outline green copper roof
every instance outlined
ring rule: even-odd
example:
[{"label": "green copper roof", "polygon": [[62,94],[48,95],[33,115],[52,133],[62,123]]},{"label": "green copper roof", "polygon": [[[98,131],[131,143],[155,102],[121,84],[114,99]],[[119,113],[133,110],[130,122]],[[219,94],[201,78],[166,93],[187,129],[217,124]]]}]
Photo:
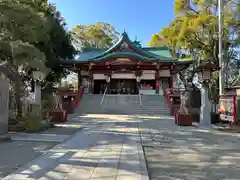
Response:
[{"label": "green copper roof", "polygon": [[114,58],[134,58],[138,60],[147,61],[157,61],[157,58],[149,58],[133,52],[112,52],[114,53],[109,53],[101,57],[97,57],[96,59],[93,59],[93,61],[106,60],[108,60]]},{"label": "green copper roof", "polygon": [[105,51],[98,51],[94,50],[96,51],[90,51],[82,52],[78,55],[80,56],[76,58],[76,61],[85,61],[83,62],[91,60],[103,53]]},{"label": "green copper roof", "polygon": [[[165,46],[161,47],[142,48],[139,43],[133,42],[130,40],[126,32],[124,32],[118,42],[110,48],[108,49],[88,49],[83,52],[82,51],[76,59],[77,62],[81,62],[96,61],[107,60],[111,58],[126,57],[135,58],[139,60],[145,61],[149,61],[170,62],[175,62],[179,60],[177,59],[172,57],[169,48]],[[122,44],[125,43],[134,51],[130,51],[128,48],[124,49],[121,49]],[[113,51],[116,49],[120,49],[119,51],[115,52]]]},{"label": "green copper roof", "polygon": [[165,46],[160,46],[162,47],[155,47],[143,48],[144,51],[147,51],[154,54],[159,56],[163,56],[167,57],[172,58],[171,52],[170,52],[169,48]]}]

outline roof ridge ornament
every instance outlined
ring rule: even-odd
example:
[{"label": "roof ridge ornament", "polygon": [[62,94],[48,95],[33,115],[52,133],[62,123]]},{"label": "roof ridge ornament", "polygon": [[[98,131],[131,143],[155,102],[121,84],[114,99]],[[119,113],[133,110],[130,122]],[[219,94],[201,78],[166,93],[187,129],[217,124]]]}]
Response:
[{"label": "roof ridge ornament", "polygon": [[124,49],[128,49],[129,46],[128,45],[125,41],[121,44],[121,47],[119,48]]}]

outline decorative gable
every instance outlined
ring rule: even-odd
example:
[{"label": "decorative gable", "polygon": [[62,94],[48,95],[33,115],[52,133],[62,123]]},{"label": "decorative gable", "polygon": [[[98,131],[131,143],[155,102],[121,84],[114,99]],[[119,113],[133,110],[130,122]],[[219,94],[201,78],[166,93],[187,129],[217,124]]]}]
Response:
[{"label": "decorative gable", "polygon": [[123,42],[120,47],[120,49],[123,49],[121,50],[125,49],[124,50],[129,49],[129,45],[125,42]]},{"label": "decorative gable", "polygon": [[135,64],[137,63],[128,58],[115,58],[117,59],[113,61],[112,60],[111,65],[119,65],[126,64],[124,65],[129,64]]},{"label": "decorative gable", "polygon": [[[127,33],[123,32],[122,36],[118,42],[113,46],[98,56],[94,57],[93,61],[94,60],[108,60],[108,57],[109,59],[111,55],[115,53],[115,55],[118,53],[132,53],[131,56],[131,58],[135,59],[139,59],[139,58],[144,61],[144,60],[149,59],[156,59],[156,55],[153,54],[143,50],[139,45],[137,46],[136,47],[136,43],[132,42],[129,38],[127,34]],[[115,58],[117,58],[116,55]],[[121,57],[120,55],[119,57]]]}]

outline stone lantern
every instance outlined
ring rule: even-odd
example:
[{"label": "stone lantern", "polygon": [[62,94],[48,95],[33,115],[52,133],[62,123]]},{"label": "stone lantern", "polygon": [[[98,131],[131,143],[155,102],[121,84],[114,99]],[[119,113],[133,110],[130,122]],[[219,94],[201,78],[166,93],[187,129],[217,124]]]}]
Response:
[{"label": "stone lantern", "polygon": [[46,73],[44,73],[41,71],[37,69],[36,69],[32,71],[33,81],[34,79],[34,85],[33,98],[31,104],[31,113],[34,117],[38,117],[39,121],[42,117],[41,110],[41,102],[42,96],[41,92],[42,88],[41,88],[43,80],[45,79],[46,75]]},{"label": "stone lantern", "polygon": [[211,108],[212,104],[210,100],[209,99],[209,83],[211,79],[211,73],[217,69],[217,64],[212,61],[208,60],[203,60],[196,69],[198,71],[202,78],[201,97],[201,102],[200,115],[199,126],[204,127],[211,127]]},{"label": "stone lantern", "polygon": [[202,79],[203,84],[204,82],[207,83],[210,81],[211,77],[212,70],[208,68],[204,69],[203,68],[201,72],[200,72]]},{"label": "stone lantern", "polygon": [[46,75],[46,74],[38,70],[34,70],[32,73],[34,81],[34,99],[33,104],[37,104],[40,105],[41,103],[41,82],[45,79]]}]

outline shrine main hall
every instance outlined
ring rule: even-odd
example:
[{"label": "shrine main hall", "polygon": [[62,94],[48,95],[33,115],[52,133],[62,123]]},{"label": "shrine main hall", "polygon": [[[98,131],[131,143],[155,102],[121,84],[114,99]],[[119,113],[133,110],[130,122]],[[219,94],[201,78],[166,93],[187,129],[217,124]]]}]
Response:
[{"label": "shrine main hall", "polygon": [[166,46],[156,47],[142,47],[139,42],[130,40],[126,32],[124,32],[120,37],[118,42],[108,49],[86,49],[78,55],[80,56],[73,60],[64,60],[61,65],[77,73],[78,73],[78,80],[79,86],[85,86],[85,93],[104,94],[104,93],[111,94],[163,94],[164,88],[172,88],[174,83],[174,78],[177,72],[187,67],[192,62],[188,60],[180,60],[172,57],[170,49]]}]

